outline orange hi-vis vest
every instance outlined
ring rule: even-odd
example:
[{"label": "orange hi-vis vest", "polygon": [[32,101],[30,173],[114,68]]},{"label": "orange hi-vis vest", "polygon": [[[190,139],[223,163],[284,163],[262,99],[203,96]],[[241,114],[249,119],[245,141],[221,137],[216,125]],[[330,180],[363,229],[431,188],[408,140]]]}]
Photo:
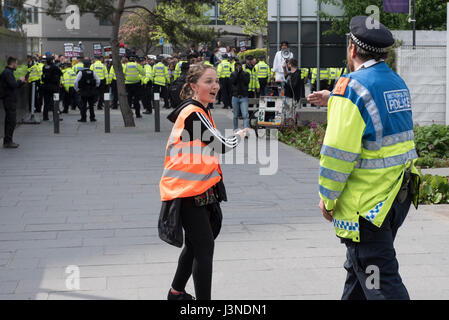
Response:
[{"label": "orange hi-vis vest", "polygon": [[172,129],[166,148],[166,152],[164,169],[160,183],[160,192],[162,201],[167,201],[179,198],[195,196],[203,193],[216,184],[222,179],[222,173],[219,159],[207,145],[199,139],[191,141],[183,142],[182,137],[189,134],[185,130],[185,120],[194,112],[200,112],[209,119],[215,129],[216,127],[212,117],[201,108],[191,104],[186,107],[180,112]]}]

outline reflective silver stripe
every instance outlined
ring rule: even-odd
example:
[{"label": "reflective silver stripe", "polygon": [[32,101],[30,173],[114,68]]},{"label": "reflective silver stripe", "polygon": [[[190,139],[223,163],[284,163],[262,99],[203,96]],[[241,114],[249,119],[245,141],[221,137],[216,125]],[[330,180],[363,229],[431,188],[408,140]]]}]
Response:
[{"label": "reflective silver stripe", "polygon": [[349,176],[349,174],[344,173],[336,171],[320,166],[320,176],[338,182],[340,182],[345,183]]},{"label": "reflective silver stripe", "polygon": [[167,177],[180,179],[192,181],[206,181],[213,178],[218,177],[220,176],[219,172],[215,170],[212,173],[208,174],[198,174],[192,173],[176,170],[165,169],[163,173],[162,177]]},{"label": "reflective silver stripe", "polygon": [[319,187],[319,191],[322,195],[331,200],[334,200],[338,198],[342,192],[340,191],[336,191],[330,190],[320,185]]},{"label": "reflective silver stripe", "polygon": [[399,165],[406,164],[408,160],[418,158],[417,151],[414,149],[402,154],[386,158],[372,159],[359,159],[356,164],[354,168],[367,169],[380,169],[387,168]]},{"label": "reflective silver stripe", "polygon": [[321,151],[321,154],[341,160],[348,162],[353,162],[357,160],[359,158],[360,154],[341,150],[336,148],[331,147],[323,144]]},{"label": "reflective silver stripe", "polygon": [[[413,130],[409,130],[411,131],[407,131],[383,137],[381,146],[383,147],[388,146],[394,145],[395,144],[414,140],[414,134]],[[365,141],[367,140],[363,141],[363,147],[368,150],[378,150],[377,147],[377,143],[373,141]]]},{"label": "reflective silver stripe", "polygon": [[371,150],[378,150],[382,147],[383,127],[381,119],[378,108],[376,104],[369,91],[361,84],[355,79],[351,79],[348,85],[364,100],[365,106],[371,118],[376,134],[376,141],[370,145],[376,149],[369,149]]}]

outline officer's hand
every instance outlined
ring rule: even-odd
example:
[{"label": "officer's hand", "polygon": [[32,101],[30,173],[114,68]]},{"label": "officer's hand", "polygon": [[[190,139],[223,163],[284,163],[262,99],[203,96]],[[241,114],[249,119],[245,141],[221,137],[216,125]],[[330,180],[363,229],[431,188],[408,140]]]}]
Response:
[{"label": "officer's hand", "polygon": [[320,106],[327,106],[327,105],[330,95],[331,92],[327,90],[323,90],[315,92],[314,92],[310,94],[307,98],[308,101],[312,104]]},{"label": "officer's hand", "polygon": [[334,221],[333,220],[332,216],[332,212],[327,212],[325,205],[323,200],[320,200],[319,207],[321,210],[324,218],[330,222]]},{"label": "officer's hand", "polygon": [[24,83],[26,82],[26,81],[25,77],[21,77],[19,80]]}]

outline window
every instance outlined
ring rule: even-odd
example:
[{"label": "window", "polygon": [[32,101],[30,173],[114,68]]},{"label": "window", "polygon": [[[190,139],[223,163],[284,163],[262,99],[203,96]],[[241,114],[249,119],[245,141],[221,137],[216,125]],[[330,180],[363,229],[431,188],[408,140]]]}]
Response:
[{"label": "window", "polygon": [[112,22],[109,18],[105,18],[101,17],[103,18],[99,18],[99,22],[100,26],[112,26]]},{"label": "window", "polygon": [[39,22],[39,12],[37,7],[31,7],[29,8],[24,8],[25,12],[26,22],[26,24],[38,24]]},{"label": "window", "polygon": [[211,20],[210,20],[209,24],[212,25],[223,25],[225,24],[224,21],[220,20],[220,1],[215,1],[215,3],[210,10],[205,13],[206,16],[210,17]]}]

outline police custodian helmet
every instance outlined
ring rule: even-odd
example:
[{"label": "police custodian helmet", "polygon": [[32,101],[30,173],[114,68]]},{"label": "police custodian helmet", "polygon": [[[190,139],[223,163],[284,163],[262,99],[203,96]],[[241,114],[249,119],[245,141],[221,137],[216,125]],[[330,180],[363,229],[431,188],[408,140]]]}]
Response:
[{"label": "police custodian helmet", "polygon": [[365,16],[356,16],[351,19],[350,26],[350,35],[351,39],[356,45],[365,50],[370,52],[377,53],[382,53],[386,52],[388,47],[392,46],[394,43],[394,39],[392,34],[388,28],[387,28],[381,23],[377,21],[373,20],[373,18]]}]

